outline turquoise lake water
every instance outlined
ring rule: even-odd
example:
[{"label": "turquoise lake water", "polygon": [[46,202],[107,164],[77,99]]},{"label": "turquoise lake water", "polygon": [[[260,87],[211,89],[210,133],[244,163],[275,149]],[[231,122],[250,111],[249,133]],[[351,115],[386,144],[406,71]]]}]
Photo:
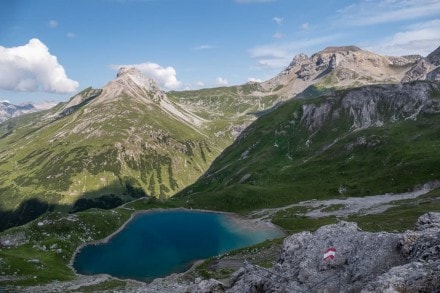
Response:
[{"label": "turquoise lake water", "polygon": [[106,243],[86,246],[75,256],[74,267],[78,273],[88,275],[104,273],[117,277],[148,281],[177,272],[183,272],[191,267],[194,261],[221,254],[231,250],[256,244],[265,240],[281,236],[282,232],[277,229],[271,228],[259,229],[241,226],[229,216],[224,214],[181,210],[151,212],[137,215],[119,232]]}]

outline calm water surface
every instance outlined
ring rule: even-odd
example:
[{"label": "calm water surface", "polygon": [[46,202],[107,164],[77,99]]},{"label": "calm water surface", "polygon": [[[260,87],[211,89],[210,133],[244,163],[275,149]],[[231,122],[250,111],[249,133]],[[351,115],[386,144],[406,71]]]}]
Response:
[{"label": "calm water surface", "polygon": [[151,212],[137,215],[117,234],[106,243],[85,246],[75,257],[74,266],[78,273],[89,275],[103,273],[122,278],[128,278],[146,281],[150,281],[155,278],[187,270],[195,260],[203,259],[235,249],[256,244],[265,240],[281,236],[281,231],[273,228],[257,229],[250,227],[240,226],[227,215],[223,214],[178,210]]}]

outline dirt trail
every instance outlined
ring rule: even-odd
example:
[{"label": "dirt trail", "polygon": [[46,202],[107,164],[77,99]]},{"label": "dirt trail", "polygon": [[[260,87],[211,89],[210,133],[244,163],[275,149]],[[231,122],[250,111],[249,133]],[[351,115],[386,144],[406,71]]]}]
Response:
[{"label": "dirt trail", "polygon": [[[411,192],[396,194],[387,194],[362,197],[350,197],[345,199],[315,200],[304,201],[296,204],[289,205],[284,207],[268,209],[264,209],[251,213],[249,217],[263,220],[270,219],[275,213],[297,207],[303,207],[307,209],[306,216],[313,218],[318,218],[331,216],[344,217],[355,214],[374,214],[381,213],[392,207],[393,207],[392,202],[402,200],[416,198],[433,190],[440,187],[440,181],[436,180],[417,187]],[[331,209],[333,205],[334,210]]]}]

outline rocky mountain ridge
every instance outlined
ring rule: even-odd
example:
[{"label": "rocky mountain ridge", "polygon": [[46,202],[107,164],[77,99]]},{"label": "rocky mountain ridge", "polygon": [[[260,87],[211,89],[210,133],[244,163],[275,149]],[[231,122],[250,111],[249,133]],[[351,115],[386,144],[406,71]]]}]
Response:
[{"label": "rocky mountain ridge", "polygon": [[440,47],[428,55],[428,56],[417,61],[405,75],[401,82],[408,82],[416,80],[440,80]]},{"label": "rocky mountain ridge", "polygon": [[39,110],[32,105],[33,104],[19,105],[15,105],[5,101],[1,101],[0,104],[0,123],[1,123],[11,118],[20,116],[24,114],[37,112]]},{"label": "rocky mountain ridge", "polygon": [[[0,184],[3,199],[0,209],[19,209],[21,204],[32,197],[43,198],[52,204],[71,205],[83,197],[87,199],[118,194],[128,195],[124,200],[130,200],[128,193],[166,198],[186,187],[206,171],[212,160],[257,118],[277,109],[284,101],[305,88],[315,87],[312,98],[327,93],[330,97],[335,88],[343,88],[366,83],[398,82],[403,74],[419,57],[415,56],[397,57],[380,56],[352,46],[328,48],[311,56],[298,55],[280,75],[266,82],[192,91],[164,93],[154,81],[143,76],[139,70],[132,68],[121,68],[116,77],[102,89],[86,89],[73,97],[66,103],[61,104],[31,121],[25,117],[13,125],[0,124],[0,174],[4,180]],[[374,120],[375,127],[384,122],[372,116],[374,111],[381,110],[380,101],[374,105],[358,104],[354,99],[351,107],[360,120],[351,122],[359,129],[365,126],[374,126],[366,120]],[[279,146],[280,142],[287,142],[287,146],[277,147],[283,158],[292,159],[293,150],[287,135],[295,127],[282,126],[271,144]],[[232,182],[246,184],[255,180],[258,173],[244,169],[236,171]],[[312,125],[329,120],[323,109],[304,108]],[[298,136],[307,135],[306,148],[316,139],[317,135],[299,132]],[[322,145],[314,153],[322,152],[344,136],[340,136],[333,142]],[[247,158],[254,153],[249,146],[238,159]],[[345,115],[348,108],[331,115]],[[390,114],[386,119],[401,119]],[[428,58],[434,63],[436,54]]]},{"label": "rocky mountain ridge", "polygon": [[[418,81],[413,83],[364,86],[350,90],[337,91],[314,99],[294,99],[280,106],[276,110],[261,117],[244,131],[213,163],[205,174],[194,184],[177,195],[184,197],[196,207],[200,199],[206,207],[209,201],[211,208],[238,211],[242,209],[282,206],[303,198],[304,194],[313,194],[313,197],[360,196],[390,192],[402,192],[418,184],[422,184],[440,177],[438,170],[433,164],[440,164],[440,157],[436,154],[435,147],[439,142],[437,121],[440,117],[439,82]],[[376,171],[379,164],[382,171]]]},{"label": "rocky mountain ridge", "polygon": [[300,54],[295,56],[290,64],[277,76],[260,84],[264,90],[274,91],[286,97],[291,97],[300,93],[308,87],[314,85],[319,88],[345,88],[364,85],[382,83],[399,83],[411,66],[422,58],[418,55],[395,57],[383,56],[370,52],[366,51],[354,46],[345,46],[341,47],[329,47],[308,57],[306,54]]}]

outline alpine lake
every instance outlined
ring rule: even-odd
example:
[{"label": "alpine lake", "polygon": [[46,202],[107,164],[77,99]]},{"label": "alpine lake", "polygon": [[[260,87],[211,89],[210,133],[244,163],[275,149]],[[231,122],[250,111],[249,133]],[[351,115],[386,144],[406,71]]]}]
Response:
[{"label": "alpine lake", "polygon": [[148,282],[156,278],[162,277],[175,273],[180,273],[189,269],[195,261],[222,254],[232,250],[249,246],[274,238],[281,237],[284,233],[279,229],[267,223],[241,219],[229,214],[178,209],[179,210],[160,210],[137,214],[121,228],[118,232],[101,242],[86,245],[79,249],[73,260],[73,266],[77,273],[86,275],[105,274],[124,279],[133,279]]}]

